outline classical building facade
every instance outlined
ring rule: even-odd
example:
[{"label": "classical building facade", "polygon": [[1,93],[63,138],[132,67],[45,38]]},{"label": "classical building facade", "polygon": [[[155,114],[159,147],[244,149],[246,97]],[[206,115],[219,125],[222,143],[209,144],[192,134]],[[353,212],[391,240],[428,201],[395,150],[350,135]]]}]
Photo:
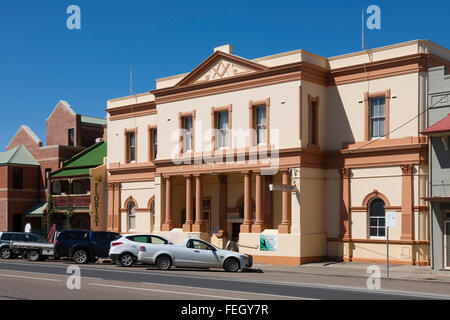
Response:
[{"label": "classical building facade", "polygon": [[156,232],[177,242],[187,237],[200,237],[224,248],[230,240],[238,242],[240,251],[252,254],[258,263],[300,264],[328,259],[355,261],[384,261],[386,249],[385,212],[394,211],[398,224],[390,229],[391,259],[394,263],[428,265],[430,259],[428,205],[422,198],[428,195],[428,139],[420,134],[426,127],[427,76],[429,66],[450,65],[450,51],[429,41],[419,40],[328,58],[300,50],[250,60],[235,55],[231,45],[219,47],[192,72],[156,80],[156,89],[142,94],[110,100],[107,105],[108,133],[108,229],[121,232]]},{"label": "classical building facade", "polygon": [[429,167],[430,177],[429,181],[430,189],[429,195],[426,199],[430,204],[430,215],[431,265],[434,270],[450,269],[450,153],[448,141],[450,134],[450,76],[445,67],[441,66],[429,69],[429,77],[428,86],[429,90],[428,107],[428,128],[422,133],[429,137],[430,149]]}]

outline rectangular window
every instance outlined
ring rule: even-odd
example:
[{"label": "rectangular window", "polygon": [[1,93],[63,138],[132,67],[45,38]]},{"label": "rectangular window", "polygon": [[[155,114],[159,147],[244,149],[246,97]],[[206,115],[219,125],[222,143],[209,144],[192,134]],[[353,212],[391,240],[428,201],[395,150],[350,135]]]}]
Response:
[{"label": "rectangular window", "polygon": [[13,168],[13,188],[16,189],[23,189],[23,169],[21,168]]},{"label": "rectangular window", "polygon": [[129,132],[128,135],[128,153],[129,157],[128,158],[129,162],[135,162],[136,160],[136,139],[135,132]]},{"label": "rectangular window", "polygon": [[192,146],[193,138],[193,120],[192,116],[185,116],[183,120],[184,129],[183,138],[183,148],[184,152],[191,151],[193,150]]},{"label": "rectangular window", "polygon": [[46,168],[45,171],[45,189],[49,188],[48,187],[48,185],[49,177],[51,172],[51,168]]},{"label": "rectangular window", "polygon": [[157,156],[157,129],[153,129],[153,136],[152,134],[153,142],[153,160],[155,160]]},{"label": "rectangular window", "polygon": [[229,137],[228,139],[229,131],[229,116],[228,111],[220,111],[222,112],[217,112],[217,147],[218,149],[222,148],[226,148],[228,147]]},{"label": "rectangular window", "polygon": [[267,142],[266,139],[267,121],[266,118],[266,106],[260,106],[255,108],[255,121],[257,144],[264,144]]},{"label": "rectangular window", "polygon": [[370,98],[370,137],[374,138],[385,137],[385,97],[376,97],[374,98]]},{"label": "rectangular window", "polygon": [[68,145],[70,146],[74,146],[74,128],[70,128],[69,130],[68,128]]},{"label": "rectangular window", "polygon": [[318,140],[317,133],[318,127],[317,129],[318,117],[317,102],[313,101],[311,102],[310,111],[310,126],[309,130],[310,144],[313,145],[318,145]]}]

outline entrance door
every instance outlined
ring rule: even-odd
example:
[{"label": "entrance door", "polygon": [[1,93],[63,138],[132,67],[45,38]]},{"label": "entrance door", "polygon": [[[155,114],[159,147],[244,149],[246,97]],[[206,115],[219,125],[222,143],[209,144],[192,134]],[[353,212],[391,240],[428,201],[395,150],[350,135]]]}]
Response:
[{"label": "entrance door", "polygon": [[450,221],[445,221],[445,236],[444,243],[445,247],[444,249],[446,262],[445,260],[445,266],[446,268],[450,268]]},{"label": "entrance door", "polygon": [[232,235],[231,240],[237,242],[239,241],[240,227],[241,224],[239,223],[232,223]]},{"label": "entrance door", "polygon": [[13,232],[23,232],[24,230],[22,228],[22,214],[14,214],[13,217]]}]

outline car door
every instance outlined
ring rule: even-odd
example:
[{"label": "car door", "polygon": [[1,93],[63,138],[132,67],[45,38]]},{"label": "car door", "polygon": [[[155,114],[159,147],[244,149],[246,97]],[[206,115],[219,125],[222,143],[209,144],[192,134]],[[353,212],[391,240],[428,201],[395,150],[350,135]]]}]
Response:
[{"label": "car door", "polygon": [[128,236],[127,239],[131,241],[129,244],[128,250],[132,253],[137,257],[139,253],[139,251],[141,244],[145,243],[146,244],[151,243],[150,240],[149,236],[145,235],[136,235],[134,236]]},{"label": "car door", "polygon": [[197,267],[219,267],[220,265],[218,256],[215,248],[209,244],[203,241],[196,239],[191,239],[189,244],[192,251],[192,266]]},{"label": "car door", "polygon": [[109,232],[92,232],[91,237],[91,246],[95,256],[98,257],[108,257],[110,246],[110,244],[113,238]]}]

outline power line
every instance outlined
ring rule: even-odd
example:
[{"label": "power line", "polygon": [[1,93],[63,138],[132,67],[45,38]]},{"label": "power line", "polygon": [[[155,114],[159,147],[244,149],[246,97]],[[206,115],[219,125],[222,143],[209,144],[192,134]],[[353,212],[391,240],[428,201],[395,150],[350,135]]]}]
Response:
[{"label": "power line", "polygon": [[422,115],[426,112],[431,108],[442,101],[442,100],[447,97],[444,96],[439,100],[434,103],[430,106],[425,109],[425,110],[403,124],[387,133],[382,136],[370,141],[366,144],[356,149],[352,150],[348,153],[352,153],[357,151],[387,136],[403,127]]}]

